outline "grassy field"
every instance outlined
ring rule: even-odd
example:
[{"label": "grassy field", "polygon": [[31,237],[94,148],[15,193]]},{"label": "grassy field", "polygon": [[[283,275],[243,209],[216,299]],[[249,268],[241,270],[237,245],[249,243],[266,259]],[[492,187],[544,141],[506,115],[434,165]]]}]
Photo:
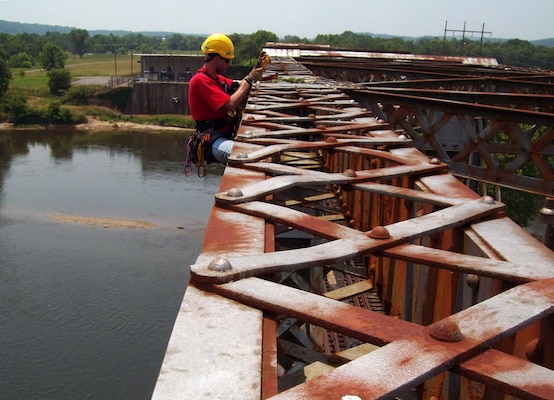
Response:
[{"label": "grassy field", "polygon": [[74,77],[85,76],[125,76],[139,73],[140,69],[140,57],[136,56],[126,55],[100,54],[85,55],[81,58],[72,56],[66,60],[66,67]]},{"label": "grassy field", "polygon": [[[115,76],[117,71],[117,76],[131,76],[139,73],[140,65],[138,62],[140,58],[136,56],[126,55],[92,54],[94,55],[86,55],[82,58],[70,56],[66,61],[65,65],[66,69],[70,71],[72,78],[76,78],[84,76]],[[48,81],[47,72],[38,66],[34,68],[28,69],[16,68],[12,70],[12,79],[9,85],[10,89],[17,91],[23,91],[37,96],[41,96],[48,91]]]},{"label": "grassy field", "polygon": [[[140,57],[135,55],[89,54],[81,58],[70,55],[65,62],[65,68],[71,73],[72,79],[88,76],[137,76],[140,72]],[[16,68],[12,69],[12,78],[9,84],[9,91],[27,96],[27,104],[33,107],[47,107],[58,99],[49,93],[47,71],[36,66],[29,69]],[[177,115],[127,116],[116,111],[90,105],[88,106],[68,106],[73,110],[103,120],[118,122],[134,122],[142,124],[152,124],[166,126],[191,127],[193,123],[189,116]]]}]

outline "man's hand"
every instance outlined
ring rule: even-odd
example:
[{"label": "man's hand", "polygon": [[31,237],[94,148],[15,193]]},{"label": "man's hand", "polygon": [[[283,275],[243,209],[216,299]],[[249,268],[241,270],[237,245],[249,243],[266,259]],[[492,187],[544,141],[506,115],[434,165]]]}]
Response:
[{"label": "man's hand", "polygon": [[263,73],[265,68],[253,68],[247,77],[251,79],[251,81],[248,79],[246,80],[250,83],[261,81]]}]

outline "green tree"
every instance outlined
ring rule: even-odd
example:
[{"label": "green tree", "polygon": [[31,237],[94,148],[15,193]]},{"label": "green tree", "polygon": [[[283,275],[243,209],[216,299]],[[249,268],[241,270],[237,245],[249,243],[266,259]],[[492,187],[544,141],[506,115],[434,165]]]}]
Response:
[{"label": "green tree", "polygon": [[32,58],[37,58],[43,47],[46,42],[42,36],[35,34],[22,33],[17,35],[10,35],[7,39],[3,44],[5,52],[5,56],[9,59],[13,55],[23,52],[29,54]]},{"label": "green tree", "polygon": [[27,105],[27,98],[22,95],[8,93],[3,100],[3,108],[8,117],[8,121],[17,124],[21,124],[25,123],[30,124],[41,123],[42,119],[40,111],[32,108]]},{"label": "green tree", "polygon": [[289,43],[309,43],[309,40],[306,38],[300,38],[299,36],[293,35],[286,35],[284,38],[284,42]]},{"label": "green tree", "polygon": [[234,44],[235,52],[235,60],[232,62],[237,65],[254,65],[260,52],[267,42],[273,41],[277,41],[277,36],[273,33],[261,30],[259,30],[253,34],[245,35],[235,33],[228,35]]},{"label": "green tree", "polygon": [[33,60],[31,56],[24,52],[21,52],[11,56],[9,59],[9,64],[11,68],[17,68],[15,67],[26,68],[31,68],[33,65]]},{"label": "green tree", "polygon": [[68,108],[62,107],[59,102],[55,101],[50,104],[47,109],[43,111],[44,118],[44,122],[54,124],[71,124],[79,122],[82,122],[81,118],[75,114],[71,112]]},{"label": "green tree", "polygon": [[184,36],[181,34],[174,34],[170,36],[166,40],[168,48],[173,51],[176,50],[180,49],[184,47]]},{"label": "green tree", "polygon": [[[63,33],[57,32],[53,31],[55,32],[46,32],[44,35],[44,42],[49,42],[61,48],[62,49],[69,49],[71,45],[70,43],[69,36],[67,33]],[[38,57],[38,52],[37,55]]]},{"label": "green tree", "polygon": [[71,44],[72,54],[78,54],[81,59],[85,53],[87,53],[89,46],[89,34],[87,30],[81,29],[75,29],[69,32],[69,39]]},{"label": "green tree", "polygon": [[93,86],[85,85],[76,85],[70,87],[64,94],[61,100],[63,104],[84,105],[89,104],[89,100],[94,96],[97,90]]},{"label": "green tree", "polygon": [[42,52],[41,52],[39,57],[41,61],[43,68],[47,70],[56,69],[63,69],[65,65],[65,61],[66,55],[59,47],[50,43],[46,43],[43,48]]},{"label": "green tree", "polygon": [[7,91],[11,77],[11,73],[3,53],[0,49],[0,98],[4,97],[3,96]]},{"label": "green tree", "polygon": [[274,42],[278,41],[277,35],[271,32],[263,30],[259,30],[251,35],[251,47],[253,52],[252,57],[253,59],[257,59],[259,53],[263,48],[267,42]]},{"label": "green tree", "polygon": [[205,38],[206,37],[202,36],[187,35],[185,38],[183,46],[183,50],[191,50],[196,51],[200,50],[202,44]]},{"label": "green tree", "polygon": [[91,40],[91,47],[95,53],[112,53],[119,47],[118,42],[118,38],[111,33],[108,35],[100,35],[98,34],[93,36]]},{"label": "green tree", "polygon": [[52,69],[48,71],[47,75],[49,79],[48,85],[51,93],[58,96],[62,94],[66,91],[71,87],[71,75],[69,71],[65,69]]}]

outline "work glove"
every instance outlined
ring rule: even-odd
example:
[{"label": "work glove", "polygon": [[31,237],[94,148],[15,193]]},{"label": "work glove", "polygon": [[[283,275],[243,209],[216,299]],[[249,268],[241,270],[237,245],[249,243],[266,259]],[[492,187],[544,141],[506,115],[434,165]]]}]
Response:
[{"label": "work glove", "polygon": [[264,70],[265,69],[261,67],[259,68],[253,68],[248,75],[246,80],[250,82],[251,83],[261,81]]}]

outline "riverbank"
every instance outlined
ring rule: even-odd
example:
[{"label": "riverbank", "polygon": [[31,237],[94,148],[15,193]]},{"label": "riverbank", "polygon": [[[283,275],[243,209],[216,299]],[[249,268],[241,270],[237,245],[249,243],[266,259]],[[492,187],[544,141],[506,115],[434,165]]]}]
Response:
[{"label": "riverbank", "polygon": [[[62,126],[56,126],[56,128],[81,130],[86,131],[107,131],[114,130],[131,131],[152,132],[175,131],[181,131],[185,133],[190,133],[194,131],[192,128],[187,128],[167,126],[148,124],[144,124],[122,121],[105,121],[89,116],[86,123],[74,125]],[[17,130],[40,129],[48,129],[52,127],[40,125],[32,126],[14,126],[14,124],[6,122],[0,122],[0,130]]]},{"label": "riverbank", "polygon": [[97,131],[114,130],[137,131],[172,131],[193,132],[193,129],[187,128],[167,126],[148,124],[144,124],[122,121],[104,121],[91,117],[87,117],[87,123],[75,125],[75,128],[79,130]]}]

